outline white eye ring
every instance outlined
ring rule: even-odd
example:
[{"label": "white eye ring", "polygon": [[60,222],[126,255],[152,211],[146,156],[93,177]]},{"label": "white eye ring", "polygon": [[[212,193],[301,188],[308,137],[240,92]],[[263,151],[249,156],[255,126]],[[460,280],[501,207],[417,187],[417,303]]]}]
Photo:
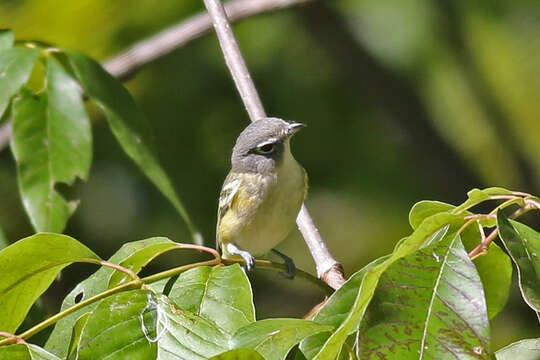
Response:
[{"label": "white eye ring", "polygon": [[275,142],[267,142],[261,144],[257,147],[256,151],[261,154],[269,154],[275,151]]}]

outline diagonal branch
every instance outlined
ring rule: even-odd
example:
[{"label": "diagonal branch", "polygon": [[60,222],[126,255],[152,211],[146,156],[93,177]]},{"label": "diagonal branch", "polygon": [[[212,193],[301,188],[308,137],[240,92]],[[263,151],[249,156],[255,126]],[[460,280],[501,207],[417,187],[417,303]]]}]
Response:
[{"label": "diagonal branch", "polygon": [[[131,76],[144,65],[168,54],[207,33],[212,27],[212,22],[208,13],[201,13],[134,45],[126,51],[106,61],[103,65],[111,74],[121,80]],[[343,270],[340,264],[332,257],[311,218],[305,206],[303,205],[297,219],[298,226],[311,252],[317,267],[317,275],[333,288],[338,288],[344,281]],[[231,21],[262,13],[310,2],[312,0],[230,0],[225,5],[225,11]],[[256,118],[266,116],[255,89],[252,84],[252,104],[248,113]],[[8,122],[0,126],[0,151],[5,148],[9,140],[10,127]],[[249,87],[249,83],[252,83],[246,68],[247,77],[244,84]],[[243,62],[243,57],[239,55]]]},{"label": "diagonal branch", "polygon": [[[209,32],[212,28],[212,22],[208,13],[202,12],[163,31],[136,44],[127,50],[105,62],[104,66],[111,74],[120,79],[124,79],[132,75],[143,66],[150,62],[162,57],[183,46],[189,42],[200,37]],[[243,18],[300,4],[305,3],[312,0],[230,0],[225,5],[225,10],[230,20],[233,21]]]},{"label": "diagonal branch", "polygon": [[[224,57],[239,92],[252,122],[266,116],[261,102],[242,55],[235,37],[231,29],[231,27],[221,0],[203,0],[213,22]],[[303,204],[297,219],[297,224],[306,242],[316,264],[318,276],[330,286],[337,290],[345,281],[342,266],[332,256],[328,250],[325,243],[308,212],[306,207]]]},{"label": "diagonal branch", "polygon": [[[141,67],[182,47],[188,43],[208,33],[212,28],[212,21],[207,13],[203,12],[168,28],[157,34],[141,41],[119,54],[104,62],[103,66],[107,71],[120,80],[124,80],[135,74]],[[230,0],[224,5],[230,20],[233,21],[259,14],[277,10],[313,1],[311,0]],[[9,123],[4,123],[0,128],[0,152],[6,147],[9,141],[10,128]]]}]

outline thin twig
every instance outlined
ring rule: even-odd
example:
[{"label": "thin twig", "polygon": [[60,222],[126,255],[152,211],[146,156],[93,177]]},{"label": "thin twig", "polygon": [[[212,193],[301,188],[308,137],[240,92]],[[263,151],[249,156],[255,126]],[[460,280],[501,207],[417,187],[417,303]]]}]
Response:
[{"label": "thin twig", "polygon": [[[135,274],[136,279],[130,281],[116,286],[101,293],[97,294],[74,305],[37,324],[31,328],[18,335],[5,332],[0,332],[0,337],[5,337],[5,339],[0,339],[0,346],[16,343],[24,343],[24,339],[26,339],[54,324],[61,319],[84,307],[120,292],[136,289],[151,290],[148,285],[157,281],[174,276],[193,268],[205,266],[220,266],[233,263],[242,262],[244,260],[236,260],[232,259],[224,260],[216,250],[208,247],[189,244],[179,244],[175,249],[192,249],[202,251],[214,255],[213,259],[195,263],[184,265],[141,278]],[[297,269],[297,274],[302,278],[316,285],[328,295],[330,294],[329,288],[324,283],[308,273]],[[283,272],[287,272],[286,265],[273,263],[265,260],[256,260],[258,268]],[[111,267],[117,269],[118,265],[107,262],[101,262],[101,265]],[[91,263],[93,261],[86,261]]]},{"label": "thin twig", "polygon": [[[252,122],[266,116],[261,102],[246,65],[234,35],[232,31],[223,6],[220,0],[203,0],[213,22],[224,57]],[[345,281],[342,267],[332,256],[328,250],[305,206],[303,204],[297,219],[297,224],[309,248],[317,267],[317,275],[330,286],[335,289],[339,288]]]},{"label": "thin twig", "polygon": [[2,341],[6,341],[6,343],[17,344],[27,344],[27,342],[22,338],[14,334],[8,332],[0,331],[0,337],[5,337],[6,339]]},{"label": "thin twig", "polygon": [[[491,242],[495,239],[498,234],[499,230],[500,229],[496,228],[486,237],[482,235],[482,241],[474,249],[469,252],[469,257],[473,260],[488,253],[489,246]],[[510,218],[514,219],[526,213],[531,210],[532,210],[533,206],[527,206],[517,209],[514,213],[510,215]],[[483,230],[481,227],[481,234],[483,234]]]},{"label": "thin twig", "polygon": [[[103,66],[107,71],[120,80],[124,80],[135,74],[141,67],[178,49],[209,32],[212,28],[212,21],[207,13],[203,12],[181,21],[159,33],[137,43],[128,49],[104,62]],[[224,5],[230,20],[234,21],[255,15],[278,10],[302,4],[313,0],[231,0]],[[0,126],[0,152],[9,144],[10,129],[9,122]]]},{"label": "thin twig", "polygon": [[[164,56],[209,32],[212,28],[212,22],[207,12],[203,12],[198,14],[171,27],[157,34],[134,45],[127,50],[105,62],[104,66],[111,74],[120,79],[124,79],[132,75],[143,66],[159,58]],[[235,21],[250,16],[293,6],[307,2],[312,0],[230,0],[225,5],[225,9],[230,21]]]}]

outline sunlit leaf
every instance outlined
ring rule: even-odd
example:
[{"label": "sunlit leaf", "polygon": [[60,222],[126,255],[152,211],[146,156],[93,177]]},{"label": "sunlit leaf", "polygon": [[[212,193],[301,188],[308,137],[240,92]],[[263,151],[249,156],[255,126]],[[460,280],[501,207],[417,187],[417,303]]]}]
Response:
[{"label": "sunlit leaf", "polygon": [[255,321],[255,311],[253,303],[253,295],[249,281],[239,264],[229,266],[213,267],[198,267],[182,273],[174,284],[169,294],[169,298],[181,308],[191,312],[213,323],[222,330],[231,335],[238,329]]},{"label": "sunlit leaf", "polygon": [[[496,316],[506,304],[509,296],[512,277],[512,267],[510,258],[494,243],[490,243],[488,254],[479,257],[473,260],[483,284],[484,289],[488,306],[488,311],[490,319]],[[412,227],[415,228],[426,218],[437,213],[449,211],[452,212],[455,206],[435,201],[421,201],[413,206],[409,215],[409,219]],[[462,234],[462,241],[467,251],[470,251],[480,243],[481,237],[477,224],[471,224]],[[480,224],[485,227],[492,227],[496,225],[496,219],[481,220]],[[494,187],[493,192],[504,193],[505,191]],[[482,195],[473,195],[473,198],[481,198]],[[464,210],[463,215],[473,215]]]},{"label": "sunlit leaf", "polygon": [[0,29],[0,50],[8,49],[12,47],[14,43],[14,35],[12,31],[7,29]]},{"label": "sunlit leaf", "polygon": [[83,329],[78,348],[78,360],[93,360],[98,359],[121,360],[125,359],[136,360],[156,359],[157,345],[148,341],[147,337],[155,336],[156,308],[147,308],[149,292],[141,290],[134,290],[116,294],[103,300],[93,311],[89,316]]},{"label": "sunlit leaf", "polygon": [[73,262],[82,262],[90,260],[99,260],[98,256],[78,241],[68,236],[58,234],[40,233],[23,239],[0,251],[0,274],[6,274],[0,278],[0,331],[14,332],[22,322],[34,302],[49,286],[62,269]]},{"label": "sunlit leaf", "polygon": [[208,360],[265,360],[257,351],[250,349],[234,349],[236,350],[231,350],[215,356]]},{"label": "sunlit leaf", "polygon": [[[68,353],[68,348],[72,334],[73,328],[78,319],[84,314],[92,311],[98,306],[99,302],[96,302],[76,311],[61,319],[57,322],[44,348],[64,359]],[[62,304],[61,310],[64,310],[80,302],[107,290],[111,278],[117,272],[109,267],[101,267],[100,269],[85,280],[79,283],[65,298]],[[141,253],[147,253],[144,251],[147,247],[166,242],[163,238],[158,237],[127,243],[122,246],[108,261],[117,264],[121,263],[136,254]]]},{"label": "sunlit leaf", "polygon": [[417,203],[412,207],[409,213],[409,222],[412,228],[415,229],[421,224],[423,220],[435,214],[442,212],[447,212],[455,208],[455,206],[441,202],[435,201],[429,201],[425,200]]},{"label": "sunlit leaf", "polygon": [[467,193],[468,199],[463,203],[452,211],[454,214],[458,214],[464,211],[469,209],[474,206],[488,200],[493,196],[498,195],[511,195],[512,193],[511,191],[503,188],[497,187],[490,187],[492,188],[481,189],[473,189]]},{"label": "sunlit leaf", "polygon": [[536,311],[540,311],[540,261],[538,257],[540,253],[540,234],[529,227],[516,221],[510,221],[502,211],[498,211],[497,218],[500,237],[516,266],[518,271],[519,284],[522,295],[525,301],[530,307]]},{"label": "sunlit leaf", "polygon": [[248,325],[238,330],[233,337],[232,344],[232,348],[246,347],[255,349],[268,360],[275,360],[284,359],[291,348],[307,337],[322,332],[326,332],[332,330],[333,326],[322,325],[311,321],[300,319],[264,319]]},{"label": "sunlit leaf", "polygon": [[61,360],[59,358],[36,345],[32,344],[16,344],[18,345],[0,346],[0,359],[13,360]]},{"label": "sunlit leaf", "polygon": [[[313,320],[320,324],[329,325],[337,327],[345,320],[353,305],[359,290],[362,284],[363,279],[367,271],[386,260],[389,256],[385,256],[374,261],[352,275],[349,278],[339,289],[334,292],[314,316]],[[330,336],[327,332],[310,336],[303,340],[300,347],[303,353],[309,358],[314,357],[319,350]]]},{"label": "sunlit leaf", "polygon": [[320,360],[335,358],[339,353],[349,334],[356,329],[357,324],[363,317],[365,310],[371,299],[380,277],[390,265],[401,258],[410,254],[426,244],[430,239],[432,240],[444,230],[444,233],[453,233],[463,224],[463,220],[461,216],[444,212],[436,214],[425,219],[422,223],[409,237],[404,240],[384,262],[369,269],[366,273],[351,309],[341,324],[326,341],[313,358]]},{"label": "sunlit leaf", "polygon": [[150,124],[143,114],[138,108],[128,91],[123,87],[121,83],[104,70],[97,62],[83,54],[72,50],[64,50],[72,71],[91,99],[102,108],[113,133],[124,150],[146,175],[171,202],[183,218],[192,233],[195,242],[200,243],[201,239],[179,198],[170,180],[160,164],[157,158]]},{"label": "sunlit leaf", "polygon": [[[147,245],[134,252],[125,259],[120,262],[120,265],[131,270],[136,274],[147,264],[156,257],[164,253],[173,249],[178,248],[178,244],[165,237],[154,237],[143,241]],[[116,271],[111,277],[109,281],[109,289],[130,279],[128,275],[122,272]]]},{"label": "sunlit leaf", "polygon": [[86,313],[79,318],[74,325],[72,334],[69,345],[68,355],[68,359],[77,359],[78,355],[78,345],[81,339],[82,333],[85,326],[90,315],[90,313]]},{"label": "sunlit leaf", "polygon": [[88,117],[86,113],[79,86],[62,68],[56,61],[49,59],[47,63],[47,90],[36,96],[25,90],[13,103],[13,126],[11,147],[17,164],[19,187],[25,209],[36,231],[62,232],[68,219],[76,207],[76,202],[67,202],[54,187],[59,183],[71,184],[78,178],[87,179],[91,161],[91,131]]},{"label": "sunlit leaf", "polygon": [[157,359],[178,360],[202,360],[222,353],[227,350],[230,350],[230,336],[218,328],[212,323],[186,310],[181,309],[171,302],[164,296],[160,296],[157,302],[157,325],[155,338],[157,343]]},{"label": "sunlit leaf", "polygon": [[536,360],[540,359],[540,339],[526,339],[524,340],[518,341],[503,348],[495,353],[496,360]]},{"label": "sunlit leaf", "polygon": [[[0,89],[3,89],[0,92],[0,118],[6,109],[12,96],[16,94],[20,89],[28,80],[35,62],[37,60],[40,51],[38,49],[22,47],[15,47],[17,48],[3,49],[0,52]],[[10,40],[5,38],[10,36],[5,34],[4,33],[3,41],[8,41]]]},{"label": "sunlit leaf", "polygon": [[455,359],[459,353],[459,358],[489,359],[489,322],[482,284],[474,266],[457,235],[447,237],[442,241],[402,258],[391,265],[381,277],[372,301],[362,321],[359,333],[359,343],[360,359],[379,359],[381,356],[412,359]]}]

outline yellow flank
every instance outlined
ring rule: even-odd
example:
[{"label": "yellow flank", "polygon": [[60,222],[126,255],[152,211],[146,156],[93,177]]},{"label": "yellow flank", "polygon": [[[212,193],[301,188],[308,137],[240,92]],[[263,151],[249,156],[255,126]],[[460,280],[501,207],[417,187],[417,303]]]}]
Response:
[{"label": "yellow flank", "polygon": [[231,198],[226,211],[222,216],[217,227],[218,237],[223,253],[224,258],[232,257],[227,251],[224,245],[230,242],[234,243],[240,248],[249,252],[255,256],[262,255],[268,252],[284,239],[294,226],[296,218],[307,191],[307,178],[304,170],[293,157],[287,144],[283,158],[274,174],[265,176],[251,173],[231,174],[238,183],[233,196]]}]

